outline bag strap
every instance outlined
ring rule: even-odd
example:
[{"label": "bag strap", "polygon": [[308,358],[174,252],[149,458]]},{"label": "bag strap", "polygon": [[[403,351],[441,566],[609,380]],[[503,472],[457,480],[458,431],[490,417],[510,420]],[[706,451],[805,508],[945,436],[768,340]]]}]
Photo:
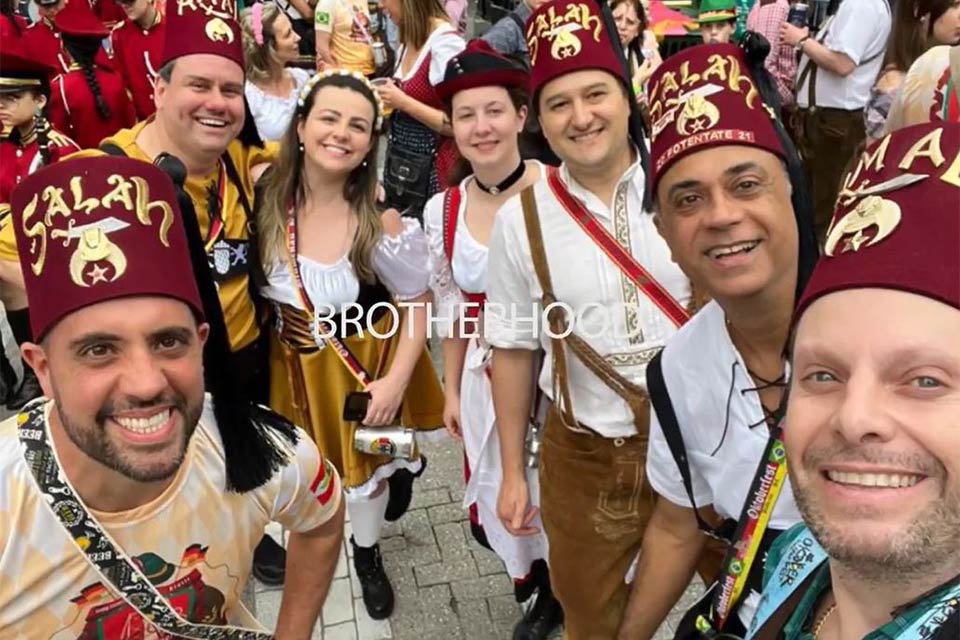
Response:
[{"label": "bag strap", "polygon": [[691,503],[698,526],[704,533],[716,537],[721,537],[719,531],[706,522],[699,511],[693,491],[688,458],[684,443],[682,434],[665,381],[662,370],[662,360],[664,351],[662,348],[646,367],[646,379],[649,396],[671,453],[680,472],[684,488]]},{"label": "bag strap", "polygon": [[953,87],[953,92],[959,104],[960,102],[960,45],[951,47],[949,54],[949,61],[951,80]]},{"label": "bag strap", "polygon": [[563,402],[560,414],[567,427],[576,431],[596,433],[590,429],[578,424],[575,418],[568,382],[568,371],[564,346],[568,344],[576,357],[597,377],[629,405],[634,415],[634,421],[638,434],[644,434],[649,420],[649,406],[647,395],[643,389],[620,374],[595,350],[585,341],[570,330],[564,311],[555,297],[544,246],[542,233],[532,185],[521,191],[521,203],[535,271],[543,291],[542,301],[551,330],[554,384],[554,398],[559,388]]},{"label": "bag strap", "polygon": [[559,171],[556,167],[548,166],[547,171],[547,183],[562,207],[590,238],[639,289],[679,328],[690,318],[689,312],[642,266],[632,256],[585,208],[580,201],[572,195],[560,179]]},{"label": "bag strap", "polygon": [[807,591],[817,576],[817,572],[811,572],[777,609],[751,636],[751,640],[782,640],[782,632],[790,617],[799,605]]},{"label": "bag strap", "polygon": [[155,626],[169,635],[196,640],[271,640],[272,634],[231,626],[216,626],[190,622],[182,617],[158,591],[140,569],[116,544],[91,513],[69,483],[49,443],[45,422],[45,401],[40,400],[28,405],[19,416],[18,435],[24,460],[44,498],[44,502],[86,560],[105,584],[111,585],[115,593],[148,624]]}]

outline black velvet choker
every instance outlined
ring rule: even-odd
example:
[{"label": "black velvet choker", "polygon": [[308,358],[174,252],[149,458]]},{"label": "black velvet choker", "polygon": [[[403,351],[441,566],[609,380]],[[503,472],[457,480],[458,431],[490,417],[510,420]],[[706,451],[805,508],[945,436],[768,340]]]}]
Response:
[{"label": "black velvet choker", "polygon": [[526,166],[524,160],[522,159],[514,171],[498,184],[488,187],[475,178],[476,185],[483,191],[495,196],[505,191],[514,185],[524,174]]}]

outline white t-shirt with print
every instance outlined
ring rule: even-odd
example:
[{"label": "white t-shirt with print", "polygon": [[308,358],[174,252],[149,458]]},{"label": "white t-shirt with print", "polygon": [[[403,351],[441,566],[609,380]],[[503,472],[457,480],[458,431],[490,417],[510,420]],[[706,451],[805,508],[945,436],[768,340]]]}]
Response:
[{"label": "white t-shirt with print", "polygon": [[[336,514],[341,498],[340,480],[334,468],[322,458],[312,440],[301,430],[298,444],[291,448],[291,461],[262,486],[248,493],[226,492],[223,448],[209,399],[173,483],[157,499],[140,507],[119,513],[91,512],[120,548],[135,561],[177,611],[192,621],[210,624],[230,624],[256,629],[260,627],[240,601],[251,570],[253,554],[267,523],[274,521],[297,533],[316,529]],[[147,638],[156,633],[96,574],[45,502],[22,455],[15,416],[0,424],[0,637],[9,638],[73,639],[78,638]],[[54,403],[48,400],[45,409],[47,417]]]}]

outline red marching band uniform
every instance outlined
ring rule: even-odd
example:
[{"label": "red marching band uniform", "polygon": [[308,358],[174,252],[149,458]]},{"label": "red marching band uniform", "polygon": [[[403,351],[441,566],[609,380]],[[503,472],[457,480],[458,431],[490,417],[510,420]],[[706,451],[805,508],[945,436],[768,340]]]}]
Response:
[{"label": "red marching band uniform", "polygon": [[54,25],[45,18],[41,18],[27,28],[23,37],[26,46],[26,50],[31,52],[35,57],[55,67],[58,72],[64,72],[68,69],[70,57],[64,49],[60,32]]},{"label": "red marching band uniform", "polygon": [[114,62],[132,96],[137,118],[143,120],[155,113],[154,87],[163,51],[164,33],[166,23],[159,11],[157,11],[153,24],[146,29],[128,19],[116,26],[110,36],[114,58]]},{"label": "red marching band uniform", "polygon": [[[43,118],[33,117],[31,122],[13,125],[0,141],[0,210],[7,208],[12,191],[22,180],[45,164],[55,162],[66,156],[79,150],[78,146],[68,137],[50,127]],[[43,93],[48,92],[49,80],[55,69],[27,54],[21,42],[5,42],[0,54],[0,92],[9,93],[37,90]],[[41,144],[46,145],[49,155],[45,163],[41,150]]]},{"label": "red marching band uniform", "polygon": [[[136,121],[135,111],[122,76],[108,63],[103,63],[102,47],[98,52],[92,67],[100,93],[109,110],[109,117],[103,117],[97,108],[97,102],[86,73],[79,62],[73,61],[66,72],[55,78],[51,86],[50,119],[54,126],[74,139],[81,148],[96,148],[103,139],[112,135],[121,129],[131,127]],[[54,17],[55,27],[59,29],[64,39],[85,41],[100,41],[109,36],[110,32],[91,10],[88,2],[72,1]]]}]

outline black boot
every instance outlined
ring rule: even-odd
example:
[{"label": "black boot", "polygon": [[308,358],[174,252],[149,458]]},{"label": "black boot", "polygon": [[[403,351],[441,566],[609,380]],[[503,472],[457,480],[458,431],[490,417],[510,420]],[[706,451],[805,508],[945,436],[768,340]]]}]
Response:
[{"label": "black boot", "polygon": [[542,586],[537,594],[537,600],[527,613],[514,629],[513,640],[544,640],[558,627],[563,623],[563,613],[560,603],[555,599],[549,586]]},{"label": "black boot", "polygon": [[362,589],[362,596],[364,604],[370,617],[375,620],[381,620],[387,618],[392,614],[394,606],[394,595],[392,587],[384,570],[379,544],[369,547],[358,547],[351,535],[351,544],[353,548],[353,564]]},{"label": "black boot", "polygon": [[422,475],[426,469],[427,463],[427,456],[421,456],[422,465],[420,470],[415,474],[405,469],[401,469],[393,473],[388,479],[390,491],[388,502],[385,514],[385,521],[394,522],[404,515],[408,509],[412,499],[412,489],[414,480]]},{"label": "black boot", "polygon": [[280,545],[268,534],[264,534],[254,553],[253,575],[262,583],[269,586],[279,586],[284,583],[286,554],[285,549]]}]

